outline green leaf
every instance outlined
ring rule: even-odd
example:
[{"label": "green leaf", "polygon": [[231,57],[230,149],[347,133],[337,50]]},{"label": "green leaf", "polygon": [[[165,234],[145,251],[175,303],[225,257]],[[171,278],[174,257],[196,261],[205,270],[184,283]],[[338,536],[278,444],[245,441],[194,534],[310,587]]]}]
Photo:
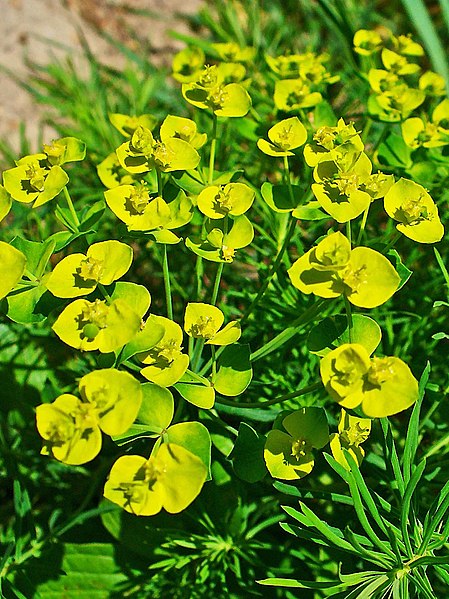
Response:
[{"label": "green leaf", "polygon": [[27,258],[26,269],[39,279],[43,274],[50,258],[55,249],[56,244],[55,240],[50,238],[43,242],[37,242],[29,241],[19,237],[17,237],[12,240],[11,245],[22,252]]},{"label": "green leaf", "polygon": [[327,101],[323,100],[323,101],[317,104],[314,109],[314,128],[318,129],[319,128],[325,126],[329,126],[333,127],[337,121],[337,118],[333,109],[331,105]]},{"label": "green leaf", "polygon": [[114,300],[121,299],[125,301],[130,308],[134,310],[135,313],[142,317],[147,311],[151,302],[151,297],[146,287],[134,283],[126,282],[119,282],[114,284],[113,290],[111,294],[111,299]]},{"label": "green leaf", "polygon": [[291,579],[277,578],[268,578],[270,579],[258,580],[257,583],[262,585],[271,586],[290,588],[315,589],[336,589],[343,590],[347,587],[339,581],[337,582],[327,582],[323,581],[319,582],[311,581],[304,581]]},{"label": "green leaf", "polygon": [[412,476],[412,466],[414,462],[419,443],[419,420],[421,407],[430,373],[430,364],[428,361],[419,382],[419,396],[414,406],[409,423],[404,447],[402,468],[404,481],[407,486]]},{"label": "green leaf", "polygon": [[292,211],[292,216],[300,220],[311,221],[321,220],[330,217],[321,209],[318,201],[311,201],[303,206],[299,206]]},{"label": "green leaf", "polygon": [[[48,599],[79,599],[83,596],[90,599],[107,599],[119,585],[127,580],[126,575],[117,567],[116,558],[116,546],[112,544],[100,543],[76,544],[67,543],[63,546],[62,563],[58,560],[49,560],[45,567],[52,572],[51,578],[42,583],[37,585],[36,590],[40,597]],[[37,580],[41,579],[42,571],[39,564],[35,564],[36,570],[35,575]],[[29,577],[33,579],[33,574],[28,569],[27,573]]]},{"label": "green leaf", "polygon": [[215,398],[215,389],[209,385],[189,383],[178,383],[173,386],[186,401],[202,409],[210,409],[214,406]]},{"label": "green leaf", "polygon": [[270,208],[279,213],[285,213],[293,211],[301,201],[304,195],[304,193],[299,186],[292,186],[293,194],[293,200],[291,196],[288,185],[273,185],[266,181],[261,188],[261,193],[263,198]]},{"label": "green leaf", "polygon": [[86,232],[96,225],[101,218],[104,212],[106,206],[105,201],[101,200],[92,205],[88,210],[85,215],[83,215],[80,226],[79,227],[80,231]]},{"label": "green leaf", "polygon": [[150,319],[142,330],[127,344],[125,346],[119,356],[119,363],[122,363],[138,353],[147,351],[157,345],[164,335],[164,327],[160,324]]},{"label": "green leaf", "polygon": [[383,165],[395,168],[404,168],[406,169],[411,167],[413,163],[411,156],[412,150],[406,144],[401,135],[394,134],[390,134],[382,144],[380,144],[378,151],[378,156],[379,162]]},{"label": "green leaf", "polygon": [[207,468],[208,472],[207,480],[211,479],[210,467],[211,461],[211,438],[208,430],[204,425],[199,422],[184,422],[170,426],[164,436],[164,442],[172,443],[180,445],[201,459]]},{"label": "green leaf", "polygon": [[[43,303],[39,304],[42,297],[47,292],[45,285],[41,285],[19,289],[11,293],[7,298],[8,309],[7,312],[8,317],[15,322],[22,324],[31,324],[41,322],[45,320],[47,315]],[[53,297],[48,292],[47,295]]]},{"label": "green leaf", "polygon": [[173,417],[174,411],[174,402],[172,393],[166,388],[153,383],[149,382],[141,385],[142,393],[142,403],[137,418],[140,423],[146,425],[147,429],[159,433],[168,427]]},{"label": "green leaf", "polygon": [[238,435],[233,449],[228,458],[232,462],[235,473],[241,479],[251,483],[261,481],[267,472],[263,455],[264,453],[265,437],[256,431],[245,422],[240,423]]},{"label": "green leaf", "polygon": [[[319,323],[311,330],[307,339],[307,346],[309,351],[317,355],[324,356],[337,347],[345,343],[349,343],[349,330],[346,315],[338,315],[331,317],[327,317]],[[352,343],[357,343],[363,345],[370,355],[373,353],[380,343],[382,334],[379,325],[371,318],[367,316],[359,314],[352,314],[353,329],[351,333]]]},{"label": "green leaf", "polygon": [[222,395],[227,396],[236,396],[242,393],[248,386],[252,378],[252,370],[250,362],[250,352],[249,345],[245,344],[233,344],[226,347],[218,359],[218,368],[217,373],[213,381],[213,385],[216,391]]},{"label": "green leaf", "polygon": [[387,255],[391,257],[394,261],[394,265],[397,272],[400,278],[400,282],[396,292],[402,288],[407,282],[413,273],[413,272],[406,267],[403,263],[400,256],[396,250],[392,249],[387,252]]}]

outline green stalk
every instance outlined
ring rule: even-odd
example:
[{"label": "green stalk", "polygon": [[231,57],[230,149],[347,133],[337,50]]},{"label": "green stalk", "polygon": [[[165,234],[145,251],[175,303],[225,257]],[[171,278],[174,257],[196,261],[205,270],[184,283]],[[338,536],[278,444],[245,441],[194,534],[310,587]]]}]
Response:
[{"label": "green stalk", "polygon": [[213,112],[213,121],[211,137],[211,143],[209,163],[209,169],[208,184],[211,185],[213,181],[215,161],[216,148],[217,134],[217,116]]},{"label": "green stalk", "polygon": [[298,333],[301,328],[310,322],[313,321],[316,316],[322,312],[323,306],[327,303],[327,299],[320,299],[313,304],[288,327],[283,331],[252,354],[250,358],[253,363],[275,351]]},{"label": "green stalk", "polygon": [[363,214],[359,232],[357,238],[356,243],[357,247],[360,244],[366,225],[368,215],[371,204],[366,208],[366,209]]},{"label": "green stalk", "polygon": [[74,224],[78,227],[80,226],[80,222],[76,212],[74,206],[67,188],[67,186],[63,187],[63,191],[68,207],[73,218]]},{"label": "green stalk", "polygon": [[226,400],[221,397],[216,400],[216,403],[240,408],[262,408],[278,404],[291,399],[302,396],[317,390],[322,386],[322,381],[318,381],[305,387],[292,392],[283,396],[262,402],[239,402]]},{"label": "green stalk", "polygon": [[167,311],[168,318],[173,321],[173,310],[171,293],[170,276],[168,262],[168,257],[167,246],[168,245],[164,244],[163,255],[163,274],[165,291]]},{"label": "green stalk", "polygon": [[247,320],[266,291],[269,285],[276,273],[288,246],[295,231],[297,223],[295,219],[292,219],[283,243],[277,254],[274,262],[267,277],[265,279],[256,296],[242,317],[241,322]]},{"label": "green stalk", "polygon": [[353,343],[353,328],[352,309],[351,304],[345,294],[344,296],[344,300],[347,319],[348,325],[348,333],[349,343]]},{"label": "green stalk", "polygon": [[214,283],[214,286],[211,300],[211,304],[214,305],[216,304],[218,298],[218,294],[222,275],[224,267],[224,262],[220,262],[217,271]]},{"label": "green stalk", "polygon": [[[242,317],[241,322],[245,321],[251,314],[256,305],[257,305],[264,294],[277,271],[287,249],[296,228],[296,219],[292,218],[290,225],[284,237],[283,242],[277,253],[275,260],[270,269],[270,271],[264,282],[260,288],[256,296]],[[284,176],[288,186],[290,198],[293,206],[294,202],[294,195],[292,187],[289,165],[287,156],[284,156]]]}]

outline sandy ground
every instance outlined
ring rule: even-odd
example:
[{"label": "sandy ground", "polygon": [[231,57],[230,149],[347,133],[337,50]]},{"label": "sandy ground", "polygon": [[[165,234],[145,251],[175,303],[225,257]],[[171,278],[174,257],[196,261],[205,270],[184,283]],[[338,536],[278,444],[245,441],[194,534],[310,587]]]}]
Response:
[{"label": "sandy ground", "polygon": [[[167,34],[167,30],[187,31],[181,15],[195,13],[201,5],[201,0],[0,0],[0,65],[21,79],[26,79],[28,73],[27,60],[43,64],[51,60],[52,56],[60,57],[69,52],[76,60],[80,60],[81,48],[78,31],[82,30],[93,53],[101,60],[110,64],[119,65],[122,59],[99,34],[104,31],[132,48],[133,42],[128,30],[137,28],[140,36],[147,36],[157,60],[169,56],[178,45]],[[34,148],[40,127],[39,123],[43,109],[35,104],[25,91],[2,69],[0,76],[0,137],[8,139],[15,149],[19,146],[19,123],[25,121],[27,135]],[[153,12],[151,19],[139,17],[136,13],[139,9]],[[44,129],[45,137],[52,133]]]}]

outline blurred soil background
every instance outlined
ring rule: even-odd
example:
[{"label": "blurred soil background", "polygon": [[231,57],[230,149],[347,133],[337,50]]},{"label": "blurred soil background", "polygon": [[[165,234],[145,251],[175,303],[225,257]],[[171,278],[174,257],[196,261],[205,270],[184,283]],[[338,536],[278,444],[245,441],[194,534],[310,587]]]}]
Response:
[{"label": "blurred soil background", "polygon": [[[39,106],[14,79],[26,80],[31,74],[30,63],[46,64],[56,58],[60,60],[69,55],[81,72],[88,67],[83,59],[82,44],[83,37],[98,60],[119,69],[125,62],[124,55],[106,41],[105,36],[110,36],[131,49],[144,42],[153,56],[155,63],[169,63],[174,51],[183,45],[170,38],[168,30],[186,32],[188,27],[182,16],[195,13],[200,8],[201,0],[0,0],[1,15],[0,22],[0,66],[1,70],[0,101],[0,138],[7,139],[11,147],[19,148],[19,129],[21,121],[25,122],[27,136],[31,143],[31,147],[35,149],[44,109]],[[44,125],[43,130],[44,139],[51,137],[54,131]]]}]

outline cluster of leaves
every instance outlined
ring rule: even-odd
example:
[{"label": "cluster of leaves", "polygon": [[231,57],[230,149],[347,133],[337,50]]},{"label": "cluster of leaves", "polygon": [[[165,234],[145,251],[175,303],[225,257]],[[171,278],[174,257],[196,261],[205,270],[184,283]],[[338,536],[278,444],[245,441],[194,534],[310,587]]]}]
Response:
[{"label": "cluster of leaves", "polygon": [[[11,330],[24,328],[60,345],[68,355],[64,383],[55,379],[36,405],[36,428],[43,441],[42,453],[71,466],[81,466],[96,459],[104,444],[106,465],[102,470],[105,498],[129,513],[128,518],[182,513],[209,485],[219,489],[237,477],[248,483],[260,483],[261,494],[272,495],[271,478],[297,480],[325,469],[321,451],[329,444],[327,475],[338,489],[334,473],[349,485],[350,496],[327,492],[321,496],[354,507],[364,533],[336,530],[304,505],[301,513],[288,509],[304,528],[317,528],[319,535],[285,525],[286,530],[317,544],[358,556],[357,572],[323,584],[275,579],[274,584],[341,592],[356,586],[347,597],[368,597],[387,592],[406,598],[411,587],[426,598],[447,578],[445,557],[438,553],[445,545],[448,531],[440,526],[447,508],[445,486],[423,524],[409,506],[424,469],[423,462],[412,463],[417,447],[417,421],[427,379],[419,385],[399,344],[394,346],[391,320],[396,293],[406,298],[411,265],[421,270],[429,244],[440,242],[445,232],[436,206],[445,200],[440,189],[449,164],[445,151],[447,110],[443,80],[429,70],[417,79],[420,67],[407,58],[424,55],[421,46],[408,37],[362,30],[354,37],[368,114],[355,120],[351,113],[336,115],[327,97],[340,78],[331,72],[329,55],[311,52],[259,55],[256,48],[233,42],[190,45],[173,60],[173,78],[181,84],[180,92],[195,116],[110,113],[110,123],[125,139],[97,162],[98,177],[107,189],[86,205],[71,199],[68,163],[84,160],[85,144],[71,135],[58,139],[4,171],[0,197],[0,217],[8,224],[24,203],[46,217],[33,242],[20,235],[0,243],[0,295]],[[205,519],[202,532],[184,534],[151,551],[155,569],[170,573],[176,566],[169,556],[180,547],[186,550],[184,585],[194,571],[213,585],[229,585],[228,570],[241,580],[240,558],[243,551],[253,564],[247,575],[260,578],[257,550],[265,548],[251,539],[274,520],[251,525],[242,506],[242,524],[233,539]],[[392,480],[397,480],[403,506],[398,526],[388,499],[371,495],[359,469],[366,453],[368,465],[379,463],[376,445],[367,443],[371,430],[380,431],[378,418],[385,437],[385,463],[394,455]],[[388,419],[413,406],[414,448],[406,444],[401,473]],[[261,259],[269,262],[268,270],[252,296],[240,289]],[[121,541],[126,532],[116,527],[120,515],[105,501],[100,508],[106,528]],[[288,373],[300,358],[305,366],[301,384],[289,374],[287,394],[273,392],[285,368]],[[24,559],[20,553],[5,556],[2,573],[11,581]],[[151,265],[160,264],[164,303],[152,273],[141,266],[151,257]],[[302,488],[274,483],[281,492],[302,497]],[[261,308],[280,316],[265,331]],[[293,567],[273,560],[272,576]],[[380,539],[367,518],[366,509],[386,538]],[[223,571],[221,580],[209,566],[214,558]],[[365,561],[371,561],[382,570],[364,573]],[[271,222],[278,233],[264,249]],[[269,301],[279,288],[282,299],[271,309]],[[427,566],[435,566],[435,581],[427,578]],[[444,263],[436,249],[435,255],[447,279]],[[308,338],[292,341],[306,327]],[[233,156],[227,167],[226,148],[232,148]],[[389,326],[385,341],[379,323]],[[269,399],[260,401],[261,385]],[[154,304],[149,290],[160,298]]]}]

